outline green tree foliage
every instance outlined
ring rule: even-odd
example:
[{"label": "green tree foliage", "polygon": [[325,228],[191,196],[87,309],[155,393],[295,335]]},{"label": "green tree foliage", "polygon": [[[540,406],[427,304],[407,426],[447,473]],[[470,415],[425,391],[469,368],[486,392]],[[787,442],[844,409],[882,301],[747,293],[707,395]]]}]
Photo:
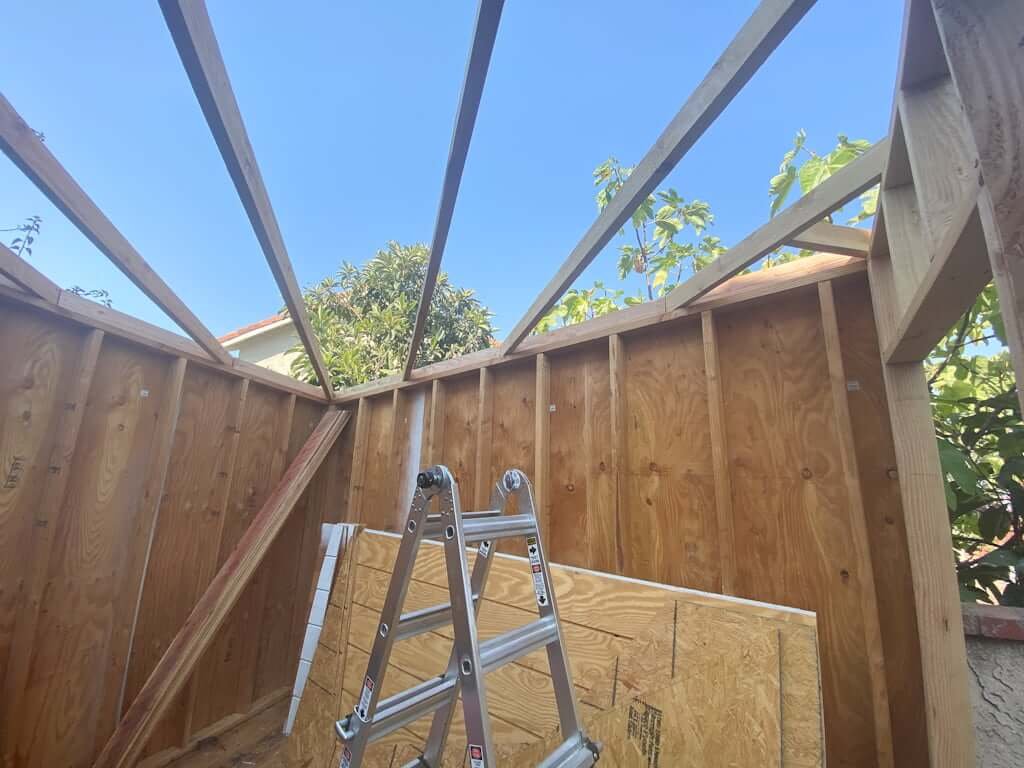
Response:
[{"label": "green tree foliage", "polygon": [[[635,293],[628,293],[626,288],[609,289],[600,280],[588,289],[571,288],[534,329],[537,334],[557,327],[576,323],[665,295],[685,277],[692,274],[725,251],[718,238],[705,232],[713,225],[714,216],[708,203],[698,199],[687,201],[672,187],[651,194],[632,215],[629,225],[620,230],[617,267],[619,278],[624,281],[636,274],[641,284]],[[613,156],[595,168],[593,175],[598,209],[603,210],[619,192],[634,168],[624,166]]]},{"label": "green tree foliage", "polygon": [[[392,241],[361,268],[344,261],[338,272],[304,291],[304,297],[313,330],[318,339],[334,387],[350,386],[401,372],[405,363],[426,271],[429,248],[422,244],[404,246]],[[493,342],[492,313],[475,298],[473,291],[452,285],[446,273],[441,272],[438,277],[417,364],[423,365],[486,348]],[[304,352],[293,362],[292,373],[305,381],[317,384],[317,376]],[[300,344],[291,351],[303,352]]]}]

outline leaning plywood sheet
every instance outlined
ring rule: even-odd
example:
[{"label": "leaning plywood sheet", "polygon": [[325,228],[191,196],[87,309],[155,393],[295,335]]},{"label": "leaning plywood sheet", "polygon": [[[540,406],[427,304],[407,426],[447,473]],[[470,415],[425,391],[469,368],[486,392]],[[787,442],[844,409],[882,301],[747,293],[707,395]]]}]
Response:
[{"label": "leaning plywood sheet", "polygon": [[[712,765],[723,755],[727,764],[739,766],[821,766],[823,753],[815,618],[809,613],[555,565],[552,574],[575,680],[581,717],[594,737],[606,743],[602,764],[629,766]],[[336,764],[332,714],[352,711],[400,540],[392,534],[368,531],[361,535],[351,576],[340,570],[338,580],[351,579],[351,603],[347,623],[341,684],[325,680],[315,708],[325,711],[305,731],[303,712],[315,709],[305,696],[282,766],[320,768]],[[557,715],[545,653],[540,650],[490,674],[487,683],[493,735],[504,766],[534,765],[557,740]],[[523,558],[500,554],[494,561],[479,621],[483,640],[523,624],[537,615],[529,568]],[[395,644],[382,692],[384,697],[444,671],[451,645],[450,627]],[[443,548],[428,541],[420,548],[405,608],[410,611],[447,600]],[[399,766],[418,755],[430,721],[424,718],[371,747],[364,766]],[[444,765],[464,765],[465,737],[460,713],[454,720]],[[321,640],[311,680],[320,666],[340,653],[327,651]]]}]

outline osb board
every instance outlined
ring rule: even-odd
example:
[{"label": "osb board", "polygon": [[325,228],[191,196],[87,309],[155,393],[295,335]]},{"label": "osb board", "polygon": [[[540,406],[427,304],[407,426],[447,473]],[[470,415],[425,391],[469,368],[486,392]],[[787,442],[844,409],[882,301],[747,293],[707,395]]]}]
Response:
[{"label": "osb board", "polygon": [[[692,741],[680,755],[712,754],[739,721],[748,729],[742,738],[733,737],[727,752],[749,760],[736,765],[821,766],[822,750],[814,618],[810,614],[554,565],[552,573],[583,720],[599,730],[613,727],[601,724],[635,696],[669,713],[666,725],[685,720]],[[526,746],[547,741],[559,724],[545,657],[541,650],[489,674],[487,681],[492,732],[504,765],[531,765],[517,754]],[[395,536],[366,530],[359,538],[340,703],[342,716],[354,705],[399,541]],[[485,639],[537,617],[528,565],[523,558],[496,554],[478,624]],[[396,643],[382,690],[384,697],[442,672],[451,646],[451,628]],[[407,611],[437,603],[447,590],[442,547],[428,541],[421,547],[405,607]],[[366,766],[388,766],[417,755],[430,724],[426,717],[369,751]],[[326,754],[334,740],[335,700],[319,691],[300,707],[329,709],[319,720],[328,727],[309,732],[304,754]],[[465,738],[460,711],[454,719],[444,765],[463,765]],[[320,645],[315,664],[336,667],[335,656]],[[677,680],[682,690],[663,701],[656,690]],[[712,691],[711,708],[700,702]],[[285,766],[308,765],[287,760]],[[311,768],[331,763],[310,762]]]}]

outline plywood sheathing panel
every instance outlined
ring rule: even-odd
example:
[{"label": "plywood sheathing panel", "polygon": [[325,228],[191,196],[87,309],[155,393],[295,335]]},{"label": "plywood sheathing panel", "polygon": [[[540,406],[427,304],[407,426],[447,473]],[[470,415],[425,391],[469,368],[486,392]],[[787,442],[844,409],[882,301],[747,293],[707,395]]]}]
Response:
[{"label": "plywood sheathing panel", "polygon": [[[723,749],[742,765],[822,765],[819,689],[814,621],[810,614],[560,566],[553,567],[553,576],[583,719],[596,728],[636,696],[654,706],[663,701],[666,728],[685,722],[687,747],[679,759],[694,760]],[[487,676],[493,731],[504,765],[529,765],[536,761],[520,751],[528,744],[542,744],[558,726],[545,655],[538,651]],[[368,530],[361,535],[354,573],[351,616],[341,697],[342,715],[354,705],[400,539]],[[496,558],[478,623],[483,639],[530,621],[537,614],[528,567],[524,559],[502,555]],[[388,695],[438,673],[445,666],[451,645],[450,627],[396,644],[382,693]],[[444,600],[446,586],[442,548],[428,542],[420,548],[406,605],[408,611]],[[372,749],[366,765],[387,766],[400,755],[415,756],[430,723],[426,718]],[[444,765],[462,765],[465,742],[461,713],[455,718]],[[663,699],[652,698],[662,687],[681,684],[685,695],[675,693]],[[722,744],[737,722],[744,722],[745,733],[730,745]],[[315,665],[334,658],[322,640]],[[333,745],[334,738],[329,729],[310,739]],[[702,703],[710,695],[715,705],[710,710]]]}]

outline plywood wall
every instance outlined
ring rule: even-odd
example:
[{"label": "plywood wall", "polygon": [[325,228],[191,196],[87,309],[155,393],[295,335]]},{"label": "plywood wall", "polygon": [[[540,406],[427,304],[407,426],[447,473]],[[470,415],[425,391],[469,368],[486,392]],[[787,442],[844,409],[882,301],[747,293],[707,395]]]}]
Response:
[{"label": "plywood wall", "polygon": [[[220,372],[4,300],[0,302],[0,686],[0,745],[7,768],[88,767],[195,603],[322,414],[322,404]],[[157,731],[148,752],[179,747],[225,717],[244,713],[291,689],[305,619],[322,523],[344,517],[353,437],[343,435],[294,512],[282,534],[187,687]]]},{"label": "plywood wall", "polygon": [[[513,465],[542,480],[538,500],[553,560],[623,575],[808,609],[818,613],[824,712],[830,765],[883,766],[894,753],[900,766],[925,761],[920,668],[904,526],[869,291],[862,275],[831,283],[839,332],[828,341],[819,285],[598,341],[418,387],[423,399],[421,464],[440,460],[454,470],[466,509],[481,508],[499,472]],[[396,531],[406,511],[393,490],[398,482],[385,458],[408,453],[407,426],[392,429],[393,392],[361,400],[359,417],[371,420],[370,428],[357,431],[355,451],[366,455],[364,493],[353,498],[351,520]],[[866,527],[870,551],[862,552],[854,543]],[[828,343],[839,344],[841,355],[830,360]],[[849,419],[845,418],[836,394],[845,396]],[[872,657],[885,667],[872,673]]]}]

